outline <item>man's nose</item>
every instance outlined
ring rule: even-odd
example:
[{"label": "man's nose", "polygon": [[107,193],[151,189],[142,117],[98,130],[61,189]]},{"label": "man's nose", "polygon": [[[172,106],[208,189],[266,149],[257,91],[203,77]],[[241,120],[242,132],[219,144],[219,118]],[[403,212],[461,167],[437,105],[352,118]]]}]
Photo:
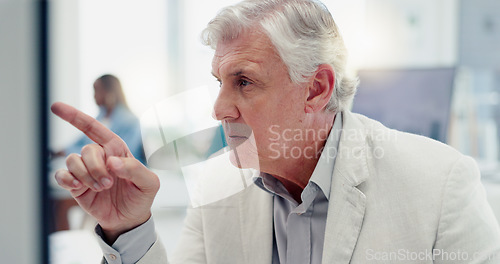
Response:
[{"label": "man's nose", "polygon": [[213,111],[212,115],[214,119],[219,120],[237,119],[239,117],[239,113],[238,109],[236,105],[236,99],[234,94],[230,91],[228,91],[222,87],[221,88],[217,98],[215,102]]}]

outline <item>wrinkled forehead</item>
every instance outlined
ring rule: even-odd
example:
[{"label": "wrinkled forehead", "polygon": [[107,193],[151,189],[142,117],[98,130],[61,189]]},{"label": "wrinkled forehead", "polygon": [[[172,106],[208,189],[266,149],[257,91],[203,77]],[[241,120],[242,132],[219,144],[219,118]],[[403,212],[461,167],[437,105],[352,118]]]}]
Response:
[{"label": "wrinkled forehead", "polygon": [[225,60],[230,57],[240,57],[238,58],[246,57],[252,60],[257,60],[267,58],[280,58],[274,46],[268,36],[260,30],[247,30],[242,32],[237,38],[218,42],[217,46],[215,50],[212,62],[212,66],[218,64],[221,60]]}]

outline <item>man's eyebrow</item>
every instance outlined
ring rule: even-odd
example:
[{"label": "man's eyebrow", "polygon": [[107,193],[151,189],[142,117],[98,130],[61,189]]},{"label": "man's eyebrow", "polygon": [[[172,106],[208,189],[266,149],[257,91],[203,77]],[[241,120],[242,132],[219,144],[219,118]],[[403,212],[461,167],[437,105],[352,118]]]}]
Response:
[{"label": "man's eyebrow", "polygon": [[[262,85],[263,84],[260,80],[258,72],[257,72],[252,69],[243,68],[239,68],[232,73],[230,73],[227,75],[226,76],[235,78],[233,77],[239,78],[242,76],[246,76],[250,78],[251,78],[253,83]],[[222,79],[219,77],[212,71],[211,73],[218,82],[222,83]]]},{"label": "man's eyebrow", "polygon": [[238,70],[240,71],[237,71],[231,74],[231,76],[239,76],[244,75],[244,71],[242,70]]},{"label": "man's eyebrow", "polygon": [[[242,70],[238,70],[228,75],[230,76],[237,77],[242,75],[251,74],[254,72],[251,70],[244,70],[240,69]],[[210,73],[217,79],[219,80],[220,79],[214,72]]]}]

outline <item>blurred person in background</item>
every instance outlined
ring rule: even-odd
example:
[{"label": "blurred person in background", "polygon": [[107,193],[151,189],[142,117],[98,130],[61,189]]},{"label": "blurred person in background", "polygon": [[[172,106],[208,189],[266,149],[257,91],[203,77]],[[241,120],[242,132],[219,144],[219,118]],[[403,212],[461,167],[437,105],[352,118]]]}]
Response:
[{"label": "blurred person in background", "polygon": [[[145,165],[145,157],[143,147],[139,120],[130,110],[127,104],[120,80],[115,76],[110,74],[106,74],[99,77],[93,84],[95,101],[99,108],[99,113],[96,119],[123,139],[134,156],[136,158]],[[77,141],[65,149],[52,153],[56,157],[64,157],[71,153],[79,153],[85,145],[93,143],[87,136],[82,135]]]}]

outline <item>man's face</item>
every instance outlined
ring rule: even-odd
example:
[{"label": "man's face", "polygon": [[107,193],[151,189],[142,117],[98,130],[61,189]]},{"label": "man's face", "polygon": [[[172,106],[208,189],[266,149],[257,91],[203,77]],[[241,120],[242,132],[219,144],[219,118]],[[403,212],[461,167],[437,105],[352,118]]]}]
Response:
[{"label": "man's face", "polygon": [[236,155],[232,155],[232,163],[240,167],[250,167],[259,169],[264,172],[272,173],[285,157],[275,149],[281,149],[284,145],[289,147],[298,142],[283,140],[282,131],[286,129],[295,129],[303,127],[305,101],[307,97],[306,88],[295,84],[290,81],[287,69],[266,35],[258,31],[247,31],[235,40],[218,44],[212,63],[213,74],[221,84],[219,94],[214,107],[214,114],[217,119],[222,121],[228,144],[233,148],[238,146]]}]

